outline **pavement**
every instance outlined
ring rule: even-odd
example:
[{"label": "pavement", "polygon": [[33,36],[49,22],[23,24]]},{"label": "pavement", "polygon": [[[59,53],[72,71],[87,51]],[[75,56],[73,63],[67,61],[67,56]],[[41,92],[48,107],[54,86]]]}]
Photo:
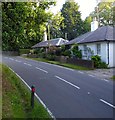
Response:
[{"label": "pavement", "polygon": [[37,97],[38,98],[42,101],[43,105],[47,106],[48,109],[52,114],[54,116],[57,118],[101,118],[113,118],[114,114],[113,113],[115,109],[115,106],[113,96],[114,98],[113,93],[115,89],[113,89],[114,83],[112,80],[104,79],[105,78],[100,78],[100,72],[98,72],[98,75],[92,75],[89,71],[89,73],[85,71],[75,70],[56,65],[51,64],[27,59],[21,57],[17,57],[3,56],[2,62],[9,66],[23,81],[26,85],[30,87],[33,85],[35,85]]}]

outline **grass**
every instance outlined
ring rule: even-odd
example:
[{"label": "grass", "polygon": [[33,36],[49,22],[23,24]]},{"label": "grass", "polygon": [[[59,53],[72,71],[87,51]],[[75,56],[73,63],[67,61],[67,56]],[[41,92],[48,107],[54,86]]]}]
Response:
[{"label": "grass", "polygon": [[[73,65],[73,64],[68,64],[68,63],[61,63],[57,61],[51,61],[46,59],[43,59],[43,58],[29,58],[29,59],[36,60],[36,61],[42,61],[42,62],[46,62],[52,64],[60,65],[61,66],[67,67],[72,69],[75,69],[75,70],[92,70],[90,68],[82,67],[81,66]],[[28,58],[28,57],[27,57]]]},{"label": "grass", "polygon": [[115,75],[110,79],[115,80]]},{"label": "grass", "polygon": [[31,93],[24,84],[9,68],[4,65],[1,65],[0,63],[0,69],[2,66],[2,96],[3,94],[2,100],[3,98],[2,105],[2,118],[47,118],[51,119],[50,115],[48,113],[44,108],[40,102],[39,103],[37,99],[35,99],[35,105],[33,109],[31,108],[30,103],[31,94],[29,93]]}]

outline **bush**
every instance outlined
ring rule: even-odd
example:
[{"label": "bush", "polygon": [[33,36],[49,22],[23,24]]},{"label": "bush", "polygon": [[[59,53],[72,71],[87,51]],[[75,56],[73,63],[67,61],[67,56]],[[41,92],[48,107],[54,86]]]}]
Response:
[{"label": "bush", "polygon": [[101,57],[97,55],[93,56],[92,56],[91,60],[95,61],[94,62],[94,67],[97,68],[107,68],[107,64],[105,62],[101,62]]},{"label": "bush", "polygon": [[82,54],[81,50],[78,49],[78,45],[76,44],[74,45],[73,45],[71,49],[74,56],[78,58],[82,58]]},{"label": "bush", "polygon": [[22,54],[29,54],[30,53],[30,49],[19,49],[20,56]]},{"label": "bush", "polygon": [[40,54],[39,52],[38,57],[42,58],[46,58],[46,53],[44,52],[41,53]]},{"label": "bush", "polygon": [[51,60],[55,60],[55,55],[47,54],[46,57],[46,59]]},{"label": "bush", "polygon": [[70,58],[71,54],[70,50],[64,50],[66,51],[62,52],[62,55],[67,56],[69,56]]},{"label": "bush", "polygon": [[104,62],[100,62],[98,68],[107,68],[108,67],[106,63]]}]

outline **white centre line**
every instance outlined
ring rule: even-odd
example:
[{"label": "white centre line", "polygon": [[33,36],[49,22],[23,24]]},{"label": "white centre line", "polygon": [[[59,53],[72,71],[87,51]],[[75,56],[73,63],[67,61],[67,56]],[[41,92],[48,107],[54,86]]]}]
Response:
[{"label": "white centre line", "polygon": [[84,72],[78,71],[79,73],[84,74]]},{"label": "white centre line", "polygon": [[9,58],[11,60],[15,60],[13,58]]},{"label": "white centre line", "polygon": [[47,71],[40,68],[36,67],[36,69],[40,70],[46,73],[49,73]]},{"label": "white centre line", "polygon": [[24,62],[25,65],[32,66],[31,64],[25,63]]},{"label": "white centre line", "polygon": [[64,82],[65,82],[74,87],[78,89],[79,89],[81,88],[77,86],[70,82],[69,82],[58,76],[54,76],[57,78]]},{"label": "white centre line", "polygon": [[103,79],[101,79],[107,82],[109,82],[109,80]]},{"label": "white centre line", "polygon": [[18,62],[20,62],[22,61],[16,60],[14,61]]},{"label": "white centre line", "polygon": [[112,107],[113,108],[115,108],[115,106],[109,103],[102,99],[100,99],[100,101]]},{"label": "white centre line", "polygon": [[89,74],[88,73],[89,76],[94,77],[96,76]]}]

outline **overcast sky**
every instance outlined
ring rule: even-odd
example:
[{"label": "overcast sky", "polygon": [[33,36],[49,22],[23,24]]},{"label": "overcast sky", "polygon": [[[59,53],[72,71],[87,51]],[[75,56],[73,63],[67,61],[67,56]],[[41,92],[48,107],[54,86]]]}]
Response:
[{"label": "overcast sky", "polygon": [[[82,16],[81,16],[83,20],[93,11],[94,11],[94,7],[95,8],[97,4],[97,0],[75,0],[78,4],[80,6],[79,11],[81,11]],[[56,6],[51,8],[51,10],[55,15],[59,10],[60,12],[60,10],[65,2],[65,0],[57,0],[57,2]]]}]

